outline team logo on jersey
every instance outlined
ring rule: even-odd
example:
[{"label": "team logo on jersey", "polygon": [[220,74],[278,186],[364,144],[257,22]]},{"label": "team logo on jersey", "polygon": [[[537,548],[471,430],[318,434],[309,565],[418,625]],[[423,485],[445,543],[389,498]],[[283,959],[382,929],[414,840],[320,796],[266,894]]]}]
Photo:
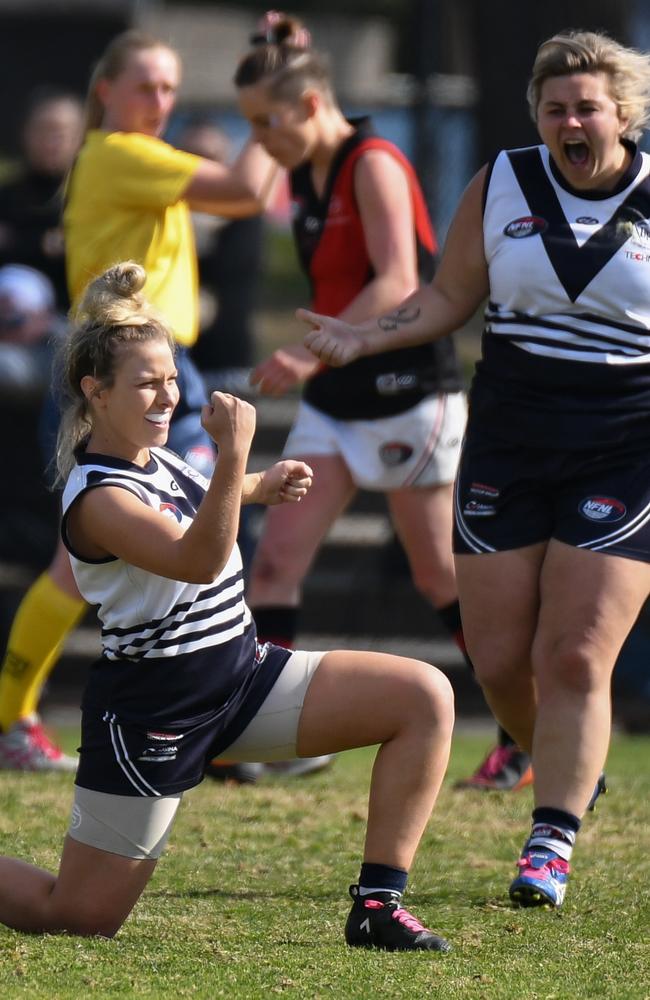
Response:
[{"label": "team logo on jersey", "polygon": [[402,392],[413,391],[417,389],[419,384],[419,380],[417,375],[413,373],[385,373],[377,376],[375,382],[376,388],[379,394],[384,395],[394,395]]},{"label": "team logo on jersey", "polygon": [[387,466],[391,468],[395,467],[408,461],[413,456],[413,449],[408,443],[393,441],[383,444],[379,449],[379,455],[383,463]]},{"label": "team logo on jersey", "polygon": [[178,746],[174,744],[170,745],[166,744],[161,746],[146,747],[137,759],[139,761],[146,762],[167,763],[175,760],[178,753]]},{"label": "team logo on jersey", "polygon": [[484,503],[474,500],[470,500],[465,505],[463,511],[464,516],[471,517],[483,517],[494,516],[497,512],[496,508],[493,504]]},{"label": "team logo on jersey", "polygon": [[589,216],[581,216],[576,219],[576,223],[583,225],[598,225],[599,221],[597,218]]},{"label": "team logo on jersey", "polygon": [[493,498],[498,498],[500,493],[499,489],[490,485],[478,482],[471,482],[470,493],[475,495]]},{"label": "team logo on jersey", "polygon": [[175,505],[167,502],[166,502],[160,504],[159,510],[165,516],[175,518],[180,523],[182,520],[182,513]]},{"label": "team logo on jersey", "polygon": [[[640,220],[629,224],[629,236],[631,244],[640,248],[646,252],[645,260],[647,260],[647,252],[650,248],[650,224],[645,220]],[[641,255],[633,255],[628,251],[625,256],[629,257],[632,256],[636,259],[640,259]]]},{"label": "team logo on jersey", "polygon": [[321,227],[321,221],[319,218],[312,216],[307,216],[304,220],[303,224],[304,228],[307,233],[312,234],[318,232]]},{"label": "team logo on jersey", "polygon": [[215,455],[212,447],[206,444],[198,444],[189,448],[184,455],[184,461],[188,463],[187,469],[191,469],[209,479],[214,469],[215,461]]},{"label": "team logo on jersey", "polygon": [[578,508],[580,514],[587,519],[595,521],[614,522],[618,521],[625,517],[627,510],[625,504],[614,498],[598,496],[591,496],[582,500]]},{"label": "team logo on jersey", "polygon": [[538,216],[524,216],[511,221],[504,227],[503,234],[508,237],[515,239],[520,239],[534,236],[543,233],[548,227],[548,223],[542,218]]}]

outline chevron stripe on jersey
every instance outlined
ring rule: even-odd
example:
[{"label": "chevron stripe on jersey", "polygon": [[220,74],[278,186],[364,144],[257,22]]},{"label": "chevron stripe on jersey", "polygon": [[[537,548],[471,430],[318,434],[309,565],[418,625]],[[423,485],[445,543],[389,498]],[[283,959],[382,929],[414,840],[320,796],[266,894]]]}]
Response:
[{"label": "chevron stripe on jersey", "polygon": [[614,192],[579,192],[566,186],[544,146],[499,153],[487,183],[484,219],[485,246],[490,278],[491,300],[486,311],[487,332],[505,338],[525,351],[551,358],[620,366],[632,366],[650,363],[650,157],[632,147],[633,162]]},{"label": "chevron stripe on jersey", "polygon": [[252,619],[245,602],[241,558],[236,545],[218,579],[212,584],[192,584],[168,579],[145,571],[113,557],[93,561],[83,558],[74,551],[67,536],[67,518],[71,507],[87,490],[110,485],[127,489],[163,516],[176,518],[182,526],[189,527],[208,485],[201,475],[168,450],[152,448],[150,461],[144,469],[121,460],[81,452],[67,482],[63,497],[62,537],[70,553],[73,571],[81,593],[88,602],[97,606],[102,628],[103,654],[110,659],[142,659],[174,656],[224,644],[242,635]]}]

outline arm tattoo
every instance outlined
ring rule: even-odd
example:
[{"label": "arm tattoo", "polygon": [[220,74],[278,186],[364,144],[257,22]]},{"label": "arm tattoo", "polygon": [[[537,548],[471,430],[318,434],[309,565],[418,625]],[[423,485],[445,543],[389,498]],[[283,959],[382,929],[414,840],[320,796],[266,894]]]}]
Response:
[{"label": "arm tattoo", "polygon": [[378,326],[385,331],[394,331],[401,325],[411,323],[417,320],[420,315],[420,307],[400,307],[392,313],[378,319]]}]

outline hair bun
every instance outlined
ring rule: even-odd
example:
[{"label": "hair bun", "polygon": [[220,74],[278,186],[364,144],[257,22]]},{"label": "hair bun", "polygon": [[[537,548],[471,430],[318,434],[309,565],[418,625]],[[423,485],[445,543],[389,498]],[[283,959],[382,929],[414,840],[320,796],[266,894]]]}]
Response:
[{"label": "hair bun", "polygon": [[141,291],[146,281],[146,272],[142,266],[133,261],[126,261],[115,265],[108,269],[102,276],[106,286],[107,290],[113,291],[115,295],[124,298],[131,298]]},{"label": "hair bun", "polygon": [[76,318],[78,322],[100,325],[113,323],[120,324],[127,322],[141,323],[146,321],[147,312],[150,308],[142,292],[146,279],[146,273],[143,267],[134,261],[125,261],[111,266],[88,285],[79,304]]},{"label": "hair bun", "polygon": [[311,44],[310,33],[297,18],[272,12],[267,12],[258,31],[252,35],[250,40],[253,45],[262,45],[289,46],[293,48],[309,48]]}]

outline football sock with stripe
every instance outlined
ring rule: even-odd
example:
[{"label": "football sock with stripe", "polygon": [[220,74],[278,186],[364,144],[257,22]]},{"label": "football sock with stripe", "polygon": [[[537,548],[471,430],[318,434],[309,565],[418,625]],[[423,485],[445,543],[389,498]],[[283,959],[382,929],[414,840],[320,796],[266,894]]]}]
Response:
[{"label": "football sock with stripe", "polygon": [[364,862],[361,866],[359,878],[359,896],[369,896],[377,892],[390,892],[402,895],[406,887],[408,878],[408,872],[402,869],[376,863],[368,863]]},{"label": "football sock with stripe", "polygon": [[526,850],[543,848],[552,851],[565,861],[569,861],[581,823],[577,816],[562,810],[550,807],[538,807],[533,810],[531,833],[526,846]]}]

